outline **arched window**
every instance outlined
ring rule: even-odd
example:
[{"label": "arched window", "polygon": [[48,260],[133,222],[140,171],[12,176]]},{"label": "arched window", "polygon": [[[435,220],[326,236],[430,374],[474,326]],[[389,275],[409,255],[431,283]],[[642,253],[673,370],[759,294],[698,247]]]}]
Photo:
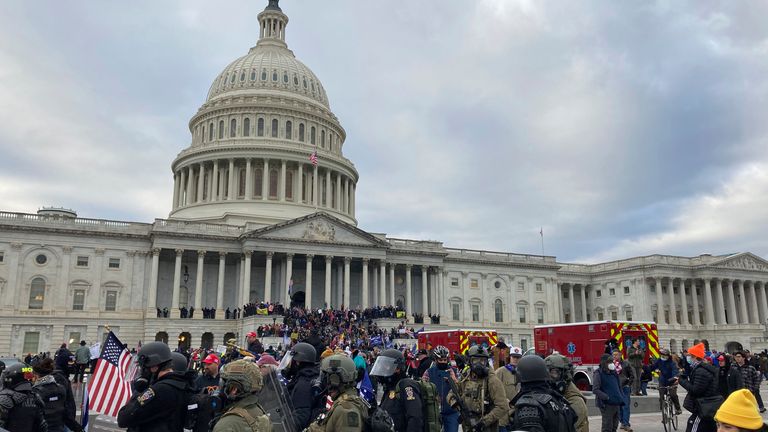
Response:
[{"label": "arched window", "polygon": [[206,127],[204,124],[202,127],[202,132],[201,137],[202,135],[202,141],[205,142],[205,133]]},{"label": "arched window", "polygon": [[260,136],[264,136],[264,120],[263,118],[259,118],[257,122],[257,135]]},{"label": "arched window", "polygon": [[299,81],[297,76],[294,73],[293,77],[294,85],[297,86],[299,85]]},{"label": "arched window", "polygon": [[321,133],[321,138],[320,143],[321,141],[321,147],[324,148],[325,148],[325,137],[326,135],[325,130],[322,130]]},{"label": "arched window", "polygon": [[239,171],[238,194],[239,197],[243,197],[245,195],[246,183],[246,169],[242,168],[237,171]]},{"label": "arched window", "polygon": [[218,136],[219,139],[223,139],[224,137],[224,122],[222,119],[219,123],[219,127]]},{"label": "arched window", "polygon": [[255,169],[254,186],[254,195],[260,197],[262,196],[263,182],[263,172],[262,168],[257,168]]},{"label": "arched window", "polygon": [[285,193],[286,199],[293,199],[293,172],[291,171],[287,171],[286,176],[286,182],[285,189],[286,187]]},{"label": "arched window", "polygon": [[214,125],[212,121],[209,125],[209,141],[212,141],[214,137]]},{"label": "arched window", "polygon": [[496,299],[494,302],[494,306],[495,322],[503,322],[504,318],[503,309],[503,304],[501,299]]},{"label": "arched window", "polygon": [[277,80],[278,82],[278,74],[276,70],[273,70],[272,77],[272,81],[276,82]]},{"label": "arched window", "polygon": [[266,69],[263,69],[261,75],[261,79],[262,81],[266,81],[267,79],[267,73]]},{"label": "arched window", "polygon": [[231,137],[235,137],[236,135],[237,124],[236,119],[232,119],[230,123],[230,127],[229,136]]},{"label": "arched window", "polygon": [[310,129],[310,143],[314,145],[316,142],[315,136],[316,134],[316,130],[314,126],[313,125]]},{"label": "arched window", "polygon": [[269,173],[269,194],[270,198],[277,198],[278,186],[278,173],[277,169],[271,169]]},{"label": "arched window", "polygon": [[30,285],[29,302],[29,309],[41,309],[43,308],[45,293],[45,280],[39,277],[32,280]]},{"label": "arched window", "polygon": [[292,123],[291,121],[287,121],[286,123],[286,127],[285,134],[286,139],[292,139]]},{"label": "arched window", "polygon": [[283,77],[283,81],[286,85],[289,81],[289,78],[287,72],[284,72]]},{"label": "arched window", "polygon": [[245,117],[243,124],[243,136],[247,137],[250,136],[250,118]]},{"label": "arched window", "polygon": [[255,70],[253,70],[251,71],[250,80],[253,81],[256,79],[256,74]]},{"label": "arched window", "polygon": [[279,128],[278,125],[278,121],[277,119],[273,119],[271,123],[271,135],[273,138],[277,138],[278,136],[278,132]]},{"label": "arched window", "polygon": [[305,131],[304,125],[305,124],[301,123],[299,125],[299,141],[304,142],[305,138],[304,129]]},{"label": "arched window", "polygon": [[245,81],[245,72],[243,72],[245,71],[241,72],[240,79],[241,82]]}]

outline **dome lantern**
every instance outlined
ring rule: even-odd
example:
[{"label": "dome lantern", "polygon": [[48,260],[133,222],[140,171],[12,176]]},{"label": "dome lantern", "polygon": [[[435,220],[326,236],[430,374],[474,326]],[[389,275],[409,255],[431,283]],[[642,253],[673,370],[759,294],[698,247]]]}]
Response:
[{"label": "dome lantern", "polygon": [[266,45],[275,45],[287,48],[285,41],[285,29],[288,22],[288,18],[282,11],[278,4],[278,0],[269,0],[267,7],[257,16],[260,24],[260,37],[257,46]]}]

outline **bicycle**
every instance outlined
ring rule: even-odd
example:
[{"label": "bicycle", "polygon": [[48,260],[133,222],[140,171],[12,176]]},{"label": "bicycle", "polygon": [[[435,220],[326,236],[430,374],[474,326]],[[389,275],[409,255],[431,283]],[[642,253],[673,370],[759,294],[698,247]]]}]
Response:
[{"label": "bicycle", "polygon": [[669,390],[678,387],[677,383],[670,386],[659,386],[658,388],[660,393],[664,390],[661,400],[662,423],[663,423],[665,432],[670,432],[678,429],[678,415],[675,409]]}]

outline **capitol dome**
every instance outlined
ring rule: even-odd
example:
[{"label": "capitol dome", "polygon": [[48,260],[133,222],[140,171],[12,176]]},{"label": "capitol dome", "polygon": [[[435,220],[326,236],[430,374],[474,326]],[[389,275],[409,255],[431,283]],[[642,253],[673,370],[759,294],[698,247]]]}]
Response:
[{"label": "capitol dome", "polygon": [[174,176],[174,198],[170,218],[194,221],[207,221],[241,225],[248,223],[267,226],[323,210],[351,224],[356,224],[354,204],[358,174],[352,162],[342,156],[346,133],[331,110],[326,92],[317,76],[288,49],[285,39],[288,18],[279,7],[278,0],[269,0],[268,6],[258,16],[260,27],[259,41],[246,54],[232,62],[214,79],[205,101],[190,121],[191,145],[179,153],[172,165]]}]

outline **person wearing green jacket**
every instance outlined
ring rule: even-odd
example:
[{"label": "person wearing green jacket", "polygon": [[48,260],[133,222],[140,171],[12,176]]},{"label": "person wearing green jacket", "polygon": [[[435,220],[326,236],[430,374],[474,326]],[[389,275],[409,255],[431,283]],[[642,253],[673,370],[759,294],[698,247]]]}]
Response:
[{"label": "person wearing green jacket", "polygon": [[90,361],[90,348],[87,346],[84,340],[80,342],[80,347],[76,350],[75,355],[76,372],[72,383],[82,383],[84,378],[85,370],[87,366]]},{"label": "person wearing green jacket", "polygon": [[632,384],[632,394],[636,396],[641,395],[641,379],[643,363],[645,356],[645,350],[640,345],[640,339],[638,338],[633,341],[631,346],[627,349],[627,359],[634,372],[634,378]]}]

